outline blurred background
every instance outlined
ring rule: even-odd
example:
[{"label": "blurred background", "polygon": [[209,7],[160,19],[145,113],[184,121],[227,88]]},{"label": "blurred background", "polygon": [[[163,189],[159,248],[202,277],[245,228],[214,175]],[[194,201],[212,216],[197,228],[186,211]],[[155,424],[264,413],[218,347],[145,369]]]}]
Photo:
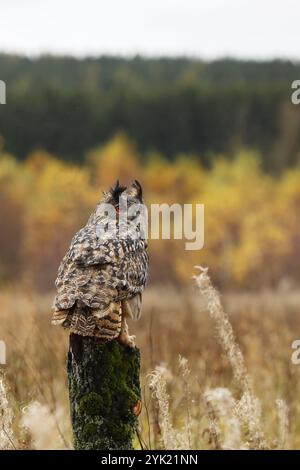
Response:
[{"label": "blurred background", "polygon": [[202,251],[187,253],[180,242],[156,241],[151,242],[151,283],[189,281],[193,264],[204,264],[210,267],[219,286],[254,288],[298,281],[299,227],[297,212],[300,196],[299,174],[300,140],[300,107],[291,103],[292,81],[300,79],[299,36],[296,20],[300,8],[296,1],[272,2],[217,0],[210,2],[155,1],[142,6],[134,0],[122,3],[115,0],[104,6],[92,0],[74,5],[69,0],[40,3],[34,0],[23,2],[15,0],[2,2],[0,24],[0,79],[6,82],[7,105],[0,105],[0,217],[3,222],[0,233],[0,284],[32,282],[34,289],[52,290],[58,264],[74,232],[82,226],[104,190],[119,177],[124,183],[138,177],[144,186],[147,202],[205,203],[205,246]]},{"label": "blurred background", "polygon": [[[90,0],[75,2],[68,1],[4,0],[0,8],[0,79],[6,83],[6,104],[0,106],[0,339],[6,339],[8,355],[7,373],[17,410],[34,399],[47,406],[55,417],[54,433],[60,445],[64,446],[57,420],[66,421],[66,436],[70,435],[64,366],[67,339],[64,333],[49,327],[54,283],[58,266],[75,232],[83,226],[102,193],[119,178],[123,184],[138,178],[143,185],[146,203],[205,203],[205,245],[201,251],[184,251],[184,240],[150,240],[151,269],[144,318],[139,326],[134,326],[144,355],[143,378],[156,364],[166,361],[172,365],[180,352],[187,356],[203,384],[230,386],[230,370],[216,343],[205,314],[200,315],[190,288],[194,265],[208,265],[213,282],[224,294],[224,300],[232,313],[236,332],[263,400],[265,387],[270,392],[266,400],[270,433],[276,418],[268,400],[279,392],[286,398],[294,416],[290,447],[299,445],[300,411],[294,395],[300,386],[299,370],[290,364],[290,344],[299,330],[300,180],[300,107],[291,103],[292,82],[300,78],[300,31],[298,25],[300,6],[297,0],[276,1],[188,0],[172,0],[146,2],[113,0],[107,3]],[[197,335],[181,334],[190,321]],[[181,405],[180,399],[173,402],[174,414]]]}]

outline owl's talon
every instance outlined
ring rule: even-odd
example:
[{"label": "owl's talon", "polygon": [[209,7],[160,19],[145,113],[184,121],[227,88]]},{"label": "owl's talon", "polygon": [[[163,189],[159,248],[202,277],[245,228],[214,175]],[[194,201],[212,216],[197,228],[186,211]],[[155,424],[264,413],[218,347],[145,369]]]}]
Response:
[{"label": "owl's talon", "polygon": [[118,339],[120,343],[131,348],[134,348],[135,346],[135,340],[136,336],[134,335],[129,336],[128,334],[121,333]]},{"label": "owl's talon", "polygon": [[130,347],[134,348],[135,346],[135,341],[136,337],[135,335],[131,335],[130,337],[129,335],[129,343]]}]

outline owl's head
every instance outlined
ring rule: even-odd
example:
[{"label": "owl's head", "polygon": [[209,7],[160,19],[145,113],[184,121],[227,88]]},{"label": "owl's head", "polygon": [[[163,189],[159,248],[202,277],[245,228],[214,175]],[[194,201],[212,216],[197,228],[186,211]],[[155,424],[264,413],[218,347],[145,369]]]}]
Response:
[{"label": "owl's head", "polygon": [[116,184],[108,190],[108,191],[104,193],[104,197],[102,201],[106,203],[106,204],[110,204],[117,208],[119,206],[120,198],[122,195],[127,189],[127,187],[119,184],[119,180],[117,180]]},{"label": "owl's head", "polygon": [[118,179],[116,183],[113,187],[111,187],[107,193],[104,193],[104,197],[103,201],[107,204],[112,204],[116,208],[117,212],[120,208],[122,200],[127,200],[127,206],[130,206],[134,204],[143,204],[143,193],[142,188],[140,184],[137,180],[134,180],[131,186],[127,187],[120,184]]},{"label": "owl's head", "polygon": [[116,221],[119,228],[126,226],[125,232],[128,237],[128,228],[133,237],[135,231],[141,239],[141,227],[147,226],[147,210],[143,201],[143,194],[141,184],[135,179],[132,184],[128,187],[120,185],[119,181],[105,193],[96,210],[89,220],[89,223],[98,225],[99,230],[103,228],[104,232],[109,232],[114,231]]},{"label": "owl's head", "polygon": [[137,180],[134,180],[131,186],[128,187],[124,193],[127,197],[128,201],[128,205],[137,204],[143,204],[143,193],[141,185]]}]

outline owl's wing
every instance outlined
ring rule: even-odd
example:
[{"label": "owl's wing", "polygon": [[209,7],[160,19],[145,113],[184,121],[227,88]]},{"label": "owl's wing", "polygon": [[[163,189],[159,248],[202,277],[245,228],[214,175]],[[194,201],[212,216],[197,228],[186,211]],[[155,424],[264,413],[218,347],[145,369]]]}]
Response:
[{"label": "owl's wing", "polygon": [[118,241],[107,237],[99,241],[94,227],[86,226],[77,233],[73,239],[70,247],[59,268],[57,278],[55,284],[57,289],[57,293],[54,303],[54,307],[56,311],[69,309],[74,305],[76,301],[80,301],[85,305],[92,308],[105,310],[111,301],[117,297],[118,293],[117,287],[120,280],[116,274],[116,270],[115,266],[116,262],[123,254],[122,247]]},{"label": "owl's wing", "polygon": [[77,233],[73,239],[69,250],[67,254],[67,257],[78,266],[86,267],[96,265],[100,265],[110,263],[118,256],[122,256],[122,250],[120,244],[117,239],[112,239],[108,234],[101,239],[99,239],[94,226],[86,226]]}]

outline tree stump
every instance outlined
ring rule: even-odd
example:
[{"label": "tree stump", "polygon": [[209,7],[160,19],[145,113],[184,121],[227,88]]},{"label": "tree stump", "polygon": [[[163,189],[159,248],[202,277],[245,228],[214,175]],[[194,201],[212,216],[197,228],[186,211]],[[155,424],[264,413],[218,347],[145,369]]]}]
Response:
[{"label": "tree stump", "polygon": [[71,416],[74,438],[74,449],[79,450],[121,450],[132,449],[132,443],[136,428],[140,406],[141,394],[139,378],[140,370],[140,354],[137,348],[132,349],[122,345],[115,340],[106,343],[96,338],[86,337],[70,334],[70,346],[68,356],[68,374]]}]

